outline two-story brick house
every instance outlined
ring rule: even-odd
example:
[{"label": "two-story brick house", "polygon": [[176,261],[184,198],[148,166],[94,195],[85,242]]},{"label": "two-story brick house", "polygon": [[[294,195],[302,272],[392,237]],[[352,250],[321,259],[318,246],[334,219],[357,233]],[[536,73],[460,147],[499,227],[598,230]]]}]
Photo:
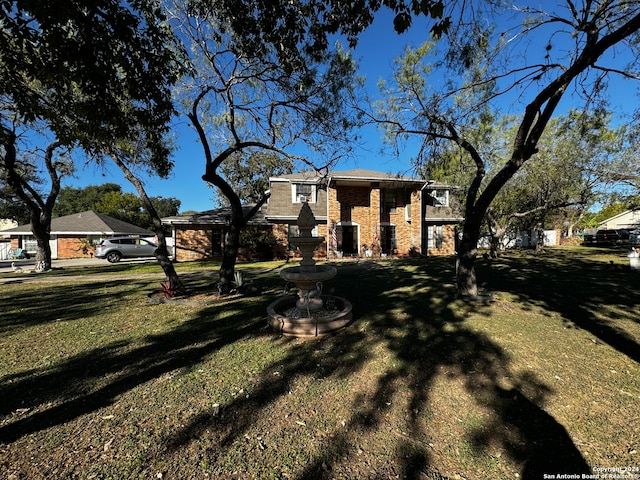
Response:
[{"label": "two-story brick house", "polygon": [[274,233],[281,244],[288,244],[290,236],[297,234],[296,219],[303,203],[308,202],[318,222],[316,235],[325,236],[325,243],[318,253],[331,256],[408,255],[413,253],[430,255],[451,254],[455,251],[455,228],[462,220],[450,194],[450,187],[415,178],[388,174],[366,170],[358,169],[342,172],[331,172],[326,175],[320,175],[315,172],[304,172],[270,178],[271,194],[265,216],[268,221],[274,225]]},{"label": "two-story brick house", "polygon": [[[268,202],[249,223],[264,232],[268,228],[276,239],[271,253],[273,257],[280,257],[291,248],[290,237],[297,235],[297,217],[304,202],[308,202],[315,216],[318,226],[312,234],[325,237],[325,241],[315,254],[319,256],[376,256],[420,254],[429,255],[445,255],[455,253],[455,226],[462,221],[448,185],[440,185],[420,179],[359,169],[320,175],[315,172],[304,172],[270,178],[270,197]],[[174,258],[179,261],[221,257],[228,215],[228,207],[192,215],[182,215],[164,218],[162,223],[173,228]],[[243,251],[242,259],[267,258],[265,253]]]}]

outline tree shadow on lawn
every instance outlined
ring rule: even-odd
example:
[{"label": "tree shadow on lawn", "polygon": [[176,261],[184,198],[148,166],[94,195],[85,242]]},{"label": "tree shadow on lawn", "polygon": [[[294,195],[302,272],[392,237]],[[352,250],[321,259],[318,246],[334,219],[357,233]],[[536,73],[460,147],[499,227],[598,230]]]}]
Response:
[{"label": "tree shadow on lawn", "polygon": [[[510,371],[510,356],[488,338],[466,327],[464,320],[469,313],[492,315],[490,306],[467,305],[455,299],[452,259],[428,259],[421,261],[367,264],[371,268],[343,268],[331,284],[354,304],[355,324],[336,336],[304,342],[273,337],[287,352],[286,357],[264,369],[249,399],[239,396],[227,405],[222,419],[214,408],[197,413],[190,422],[174,430],[163,442],[165,453],[176,453],[214,429],[220,451],[229,450],[261,416],[265,408],[288,393],[290,379],[306,375],[338,380],[361,374],[373,350],[383,348],[396,358],[392,366],[380,374],[373,390],[363,393],[352,406],[347,429],[335,429],[332,437],[322,439],[298,478],[329,478],[356,449],[351,428],[370,434],[384,427],[389,404],[400,404],[405,391],[411,398],[405,413],[409,433],[396,436],[395,449],[402,478],[418,478],[432,466],[434,453],[422,440],[431,434],[419,412],[429,410],[434,382],[443,375],[460,382],[478,405],[493,412],[488,423],[466,429],[467,440],[480,452],[489,444],[498,444],[522,469],[522,479],[542,478],[542,473],[587,473],[590,469],[562,425],[544,411],[545,398],[552,390],[531,375],[517,375]],[[119,395],[175,369],[193,366],[215,351],[247,337],[264,335],[265,306],[273,300],[273,293],[264,296],[264,302],[234,302],[235,314],[216,319],[213,309],[205,308],[166,334],[149,336],[146,345],[137,347],[116,343],[78,355],[53,367],[29,372],[0,383],[1,413],[8,414],[18,406],[20,399],[28,398],[35,411],[0,427],[0,443],[9,443],[31,433],[62,424],[115,403]],[[82,298],[89,301],[91,295],[85,291]]]},{"label": "tree shadow on lawn", "polygon": [[[49,368],[36,369],[3,378],[0,384],[0,415],[9,415],[18,408],[33,408],[34,412],[0,427],[0,443],[10,443],[28,434],[68,422],[78,417],[108,406],[115,402],[118,396],[144,383],[176,369],[193,366],[215,351],[248,336],[260,334],[263,329],[263,313],[260,305],[238,302],[232,306],[236,313],[218,318],[214,307],[204,308],[193,318],[185,321],[169,332],[159,335],[149,335],[144,345],[136,347],[127,342],[116,342],[100,348],[85,351]],[[66,307],[44,301],[40,306],[45,306],[54,312],[54,317],[71,313]],[[74,290],[75,301],[79,303],[90,302],[94,294],[84,289]],[[137,294],[141,301],[143,289],[136,289]],[[105,378],[114,378],[105,383]]]},{"label": "tree shadow on lawn", "polygon": [[[288,356],[265,370],[249,399],[238,398],[225,407],[223,418],[216,409],[201,412],[188,423],[165,439],[167,454],[174,453],[213,431],[217,439],[210,463],[215,465],[215,456],[232,446],[235,439],[241,438],[269,404],[288,393],[288,379],[300,375],[316,375],[319,360],[315,352],[320,348],[326,351],[322,358],[323,378],[336,379],[353,376],[363,368],[372,351],[382,347],[395,357],[395,365],[379,376],[375,389],[360,395],[352,407],[347,429],[336,429],[329,438],[319,441],[314,452],[309,452],[312,458],[297,478],[334,478],[346,456],[357,457],[357,434],[373,433],[387,426],[385,416],[394,404],[401,404],[403,392],[410,392],[410,400],[405,412],[409,433],[396,436],[395,451],[401,478],[424,478],[433,463],[433,452],[422,439],[429,438],[430,433],[421,413],[429,409],[429,403],[439,401],[430,395],[435,381],[446,372],[446,377],[460,381],[479,407],[492,411],[491,420],[478,427],[468,427],[467,438],[479,454],[489,444],[498,445],[522,468],[521,479],[541,479],[544,473],[589,473],[589,467],[562,425],[543,410],[545,398],[552,390],[532,375],[517,375],[509,370],[510,358],[501,348],[485,336],[466,328],[464,318],[472,312],[491,315],[490,306],[468,305],[456,300],[450,258],[418,262],[399,262],[379,265],[368,263],[366,271],[354,267],[341,269],[332,284],[354,303],[355,325],[335,336],[304,343],[290,342]],[[281,369],[281,375],[274,381],[275,369]]]},{"label": "tree shadow on lawn", "polygon": [[589,332],[635,362],[640,363],[640,338],[624,329],[624,320],[640,325],[640,272],[633,272],[627,266],[616,265],[595,259],[598,251],[586,249],[579,254],[574,251],[548,249],[542,256],[530,253],[506,255],[495,261],[480,263],[478,269],[478,278],[487,282],[492,290],[508,292],[517,296],[519,300],[560,314],[567,326],[580,328]]},{"label": "tree shadow on lawn", "polygon": [[[37,295],[15,297],[14,293],[8,294],[0,288],[0,304],[5,306],[0,321],[0,335],[6,335],[18,329],[22,329],[59,321],[72,321],[93,316],[121,300],[119,296],[114,295],[111,291],[102,287],[107,280],[103,280],[102,284],[98,281],[80,285],[74,283],[72,287],[61,284],[48,284],[37,288]],[[131,295],[139,295],[149,284],[141,285],[131,281]]]}]

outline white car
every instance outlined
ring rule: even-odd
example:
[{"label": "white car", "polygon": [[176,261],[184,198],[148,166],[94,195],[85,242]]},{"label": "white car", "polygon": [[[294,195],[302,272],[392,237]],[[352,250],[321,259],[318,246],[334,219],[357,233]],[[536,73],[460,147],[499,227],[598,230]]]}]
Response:
[{"label": "white car", "polygon": [[125,258],[153,257],[158,247],[154,243],[144,239],[136,237],[130,237],[116,237],[104,239],[96,246],[96,258],[104,258],[111,263],[115,263]]}]

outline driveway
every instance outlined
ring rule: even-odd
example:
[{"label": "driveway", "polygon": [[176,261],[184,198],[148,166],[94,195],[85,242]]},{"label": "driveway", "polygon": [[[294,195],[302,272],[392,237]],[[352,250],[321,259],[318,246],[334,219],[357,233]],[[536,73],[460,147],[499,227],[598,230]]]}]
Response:
[{"label": "driveway", "polygon": [[[22,280],[34,280],[38,278],[38,275],[30,275],[22,276],[20,272],[15,272],[11,264],[14,263],[16,268],[19,268],[26,272],[35,268],[35,257],[30,259],[6,260],[0,260],[0,274],[15,274],[15,277],[9,276],[4,276],[0,277],[0,283],[10,283],[13,278],[19,278]],[[62,269],[70,267],[86,266],[87,267],[103,267],[106,269],[114,264],[112,264],[103,259],[91,258],[79,258],[75,259],[70,259],[52,260],[52,267],[55,269]],[[124,259],[119,262],[120,264],[131,263],[144,263],[157,262],[156,258],[143,258],[139,259]],[[50,281],[53,279],[53,276],[47,274],[46,279]],[[70,279],[69,276],[60,278]],[[161,273],[159,277],[164,277]]]}]

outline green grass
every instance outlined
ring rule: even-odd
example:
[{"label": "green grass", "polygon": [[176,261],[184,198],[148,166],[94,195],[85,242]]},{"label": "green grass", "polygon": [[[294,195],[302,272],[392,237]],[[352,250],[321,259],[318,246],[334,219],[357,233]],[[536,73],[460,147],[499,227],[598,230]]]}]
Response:
[{"label": "green grass", "polygon": [[[156,265],[118,266],[118,274],[134,274],[133,279],[104,276],[104,270],[65,269],[66,281],[54,270],[42,282],[5,284],[0,291],[0,478],[299,478],[465,478],[469,479],[542,478],[544,473],[579,473],[588,468],[634,466],[640,457],[640,426],[637,406],[640,399],[640,272],[629,272],[624,250],[574,248],[551,250],[541,256],[529,251],[511,252],[493,261],[479,260],[477,268],[482,289],[493,293],[493,303],[468,303],[456,298],[452,257],[338,264],[338,276],[324,285],[354,303],[355,321],[348,329],[327,338],[306,340],[276,336],[266,328],[266,306],[283,291],[277,262],[240,265],[259,290],[258,296],[224,298],[206,305],[153,304],[146,296],[158,287]],[[216,265],[192,263],[176,265],[187,284],[198,289],[215,280]]]}]

